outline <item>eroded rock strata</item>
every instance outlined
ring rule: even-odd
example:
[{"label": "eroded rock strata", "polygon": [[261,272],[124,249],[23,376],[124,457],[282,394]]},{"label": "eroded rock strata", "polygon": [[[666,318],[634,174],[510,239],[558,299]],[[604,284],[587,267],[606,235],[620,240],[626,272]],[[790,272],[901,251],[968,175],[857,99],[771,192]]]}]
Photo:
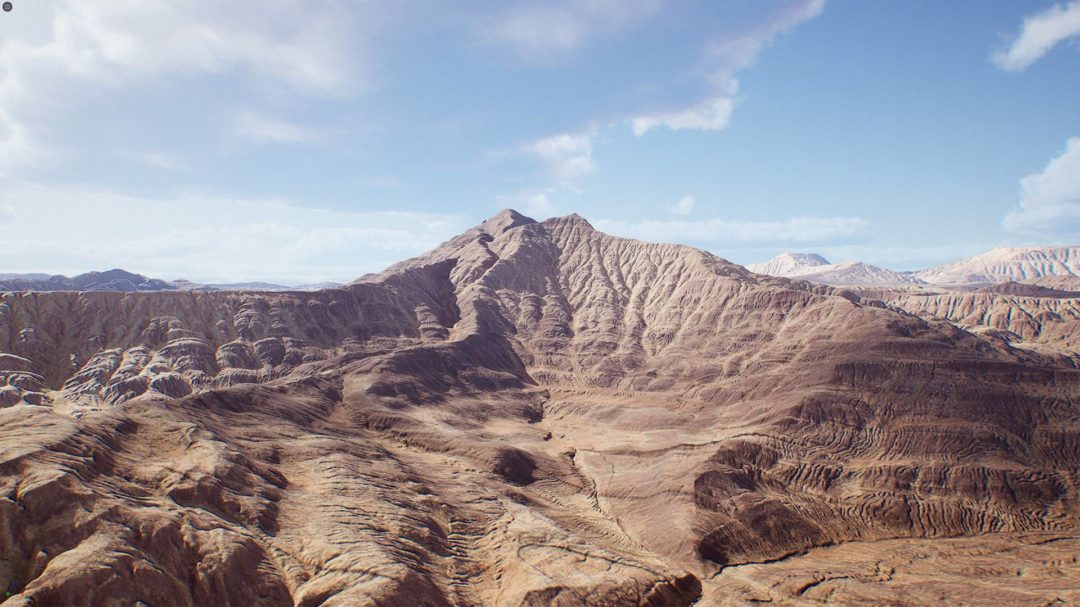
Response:
[{"label": "eroded rock strata", "polygon": [[[997,538],[1006,547],[1038,536],[1075,544],[1080,512],[1080,373],[1071,355],[1023,348],[845,290],[757,275],[700,250],[607,237],[576,215],[539,223],[505,211],[433,251],[342,288],[309,293],[39,293],[3,295],[0,305],[0,514],[0,582],[13,590],[5,605],[560,605],[704,605],[823,600],[871,601],[889,591],[852,557],[899,541],[893,572],[932,578],[935,571],[911,566],[911,550],[956,538]],[[1001,573],[973,560],[969,571],[941,571],[953,596],[980,596]],[[1077,568],[1065,560],[1041,569],[1030,596],[1048,601],[1067,590]],[[840,588],[798,559],[821,550],[856,581]],[[1000,551],[1013,563],[1045,554],[1018,548]],[[927,596],[896,594],[895,604],[917,604]],[[774,582],[797,577],[805,589]]]}]

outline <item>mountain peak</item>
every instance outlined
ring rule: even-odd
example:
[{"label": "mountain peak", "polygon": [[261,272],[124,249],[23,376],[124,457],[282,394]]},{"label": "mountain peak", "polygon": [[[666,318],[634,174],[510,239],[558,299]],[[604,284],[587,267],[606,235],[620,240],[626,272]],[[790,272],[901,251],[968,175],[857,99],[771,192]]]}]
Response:
[{"label": "mountain peak", "polygon": [[482,223],[480,227],[484,232],[491,234],[498,234],[510,229],[524,225],[536,223],[534,219],[528,217],[512,209],[507,208],[497,213]]},{"label": "mountain peak", "polygon": [[544,222],[554,225],[572,227],[581,227],[590,230],[595,230],[594,226],[582,216],[576,213],[571,213],[571,214],[564,216],[552,218]]},{"label": "mountain peak", "polygon": [[785,252],[765,262],[747,265],[748,269],[755,273],[779,276],[795,276],[815,268],[830,265],[829,261],[817,253],[797,253]]},{"label": "mountain peak", "polygon": [[879,267],[859,261],[852,261],[833,264],[820,255],[811,253],[783,253],[766,262],[747,266],[749,270],[756,273],[793,278],[799,278],[813,282],[836,285],[885,285],[918,284],[922,282],[910,274]]}]

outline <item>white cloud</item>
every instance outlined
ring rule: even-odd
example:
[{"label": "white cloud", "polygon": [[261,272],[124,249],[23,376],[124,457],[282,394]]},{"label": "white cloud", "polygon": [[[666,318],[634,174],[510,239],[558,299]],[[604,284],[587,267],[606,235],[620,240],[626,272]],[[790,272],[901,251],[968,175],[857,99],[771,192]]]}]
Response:
[{"label": "white cloud", "polygon": [[572,189],[578,181],[593,173],[595,167],[592,159],[594,132],[576,134],[561,134],[539,140],[527,146],[528,152],[546,163],[557,186]]},{"label": "white cloud", "polygon": [[719,38],[712,41],[707,46],[704,59],[709,76],[708,83],[713,92],[697,103],[685,108],[640,115],[630,120],[634,134],[639,137],[654,129],[664,127],[673,130],[722,130],[728,126],[735,106],[738,82],[734,74],[751,66],[756,60],[759,54],[779,36],[790,31],[802,23],[818,15],[824,10],[826,0],[797,0],[779,11],[759,26],[737,36]]},{"label": "white cloud", "polygon": [[467,228],[468,222],[454,215],[406,212],[382,212],[312,209],[274,200],[234,199],[199,195],[145,198],[97,190],[33,186],[23,186],[0,195],[0,209],[8,208],[16,214],[5,233],[3,268],[6,272],[38,271],[70,274],[96,269],[118,267],[165,279],[185,278],[210,282],[261,280],[292,283],[317,282],[327,280],[348,281],[428,249]]},{"label": "white cloud", "polygon": [[234,133],[240,137],[255,142],[292,143],[309,143],[315,141],[321,137],[320,132],[315,129],[309,128],[253,112],[244,112],[237,116],[234,125]]},{"label": "white cloud", "polygon": [[147,0],[135,3],[125,0],[63,1],[18,7],[32,17],[33,26],[4,33],[0,43],[0,171],[9,172],[21,166],[34,166],[63,154],[62,134],[54,132],[57,117],[73,114],[81,104],[141,86],[168,83],[182,78],[229,77],[234,86],[260,91],[278,90],[307,96],[335,98],[353,93],[363,86],[361,51],[370,22],[353,18],[352,10],[340,2],[288,0],[273,2],[239,0],[234,2]]},{"label": "white cloud", "polygon": [[581,133],[563,133],[535,141],[522,147],[519,152],[542,162],[546,171],[546,185],[542,187],[526,188],[513,193],[497,196],[498,206],[513,208],[529,216],[540,218],[554,216],[558,210],[550,197],[555,193],[568,191],[580,193],[579,183],[594,172],[595,168],[593,161],[593,144],[596,134],[593,130]]},{"label": "white cloud", "polygon": [[721,38],[711,41],[706,50],[706,59],[713,67],[713,76],[715,84],[722,88],[729,86],[735,72],[751,67],[764,49],[773,43],[778,36],[788,33],[803,23],[821,14],[825,7],[825,0],[795,0],[782,8],[761,24],[738,36]]},{"label": "white cloud", "polygon": [[681,215],[689,215],[693,210],[696,202],[693,196],[689,195],[685,195],[680,199],[672,209],[672,212]]},{"label": "white cloud", "polygon": [[1038,232],[1068,234],[1080,233],[1080,136],[1068,139],[1065,151],[1049,163],[1041,173],[1030,175],[1022,179],[1019,208],[1005,216],[1003,224],[1007,230],[1017,232]]},{"label": "white cloud", "polygon": [[647,220],[634,223],[628,223],[618,220],[605,219],[595,222],[599,229],[617,235],[652,241],[716,243],[720,244],[766,242],[823,243],[855,238],[864,232],[869,223],[860,218],[844,217],[821,218],[815,217],[795,217],[782,221],[739,221],[714,218],[699,220]]},{"label": "white cloud", "polygon": [[733,97],[722,96],[691,107],[680,110],[635,118],[630,121],[635,135],[640,137],[655,128],[666,127],[673,131],[686,130],[722,130],[728,126],[736,102]]},{"label": "white cloud", "polygon": [[1060,43],[1070,38],[1080,35],[1080,0],[1075,0],[1066,4],[1057,4],[1045,10],[1025,18],[1020,33],[1007,50],[1000,51],[994,55],[994,62],[1003,69],[1014,71],[1023,70],[1038,60]]},{"label": "white cloud", "polygon": [[4,205],[0,205],[0,224],[10,223],[15,220],[15,214],[11,207]]},{"label": "white cloud", "polygon": [[562,2],[545,4],[529,3],[508,10],[500,15],[495,23],[485,25],[487,38],[497,43],[511,47],[521,58],[535,62],[547,62],[577,50],[591,38],[618,30],[641,22],[660,8],[659,0],[567,0]]},{"label": "white cloud", "polygon": [[251,0],[224,3],[207,0],[180,2],[150,0],[133,3],[122,0],[100,0],[93,2],[62,1],[54,20],[54,38],[47,46],[66,60],[76,59],[77,70],[90,72],[96,76],[110,74],[117,78],[129,78],[137,74],[183,73],[222,74],[233,72],[246,73],[313,94],[336,96],[350,89],[352,71],[344,42],[350,33],[351,15],[337,3],[300,1],[258,2]]}]

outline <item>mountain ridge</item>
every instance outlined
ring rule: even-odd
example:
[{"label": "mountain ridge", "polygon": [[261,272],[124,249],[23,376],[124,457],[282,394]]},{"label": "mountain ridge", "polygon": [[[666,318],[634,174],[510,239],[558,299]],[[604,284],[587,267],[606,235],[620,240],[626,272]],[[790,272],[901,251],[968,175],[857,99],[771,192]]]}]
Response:
[{"label": "mountain ridge", "polygon": [[954,262],[915,273],[919,278],[932,284],[957,285],[1014,281],[1025,282],[1051,276],[1080,276],[1080,246],[1049,246],[1045,247],[1003,247]]},{"label": "mountain ridge", "polygon": [[[5,572],[19,600],[69,604],[115,562],[131,575],[109,578],[108,595],[127,602],[339,605],[376,602],[385,605],[717,605],[760,597],[759,575],[790,570],[799,582],[775,588],[777,601],[799,600],[801,584],[817,584],[790,556],[831,546],[854,558],[883,540],[938,546],[945,537],[979,541],[982,550],[1011,550],[1008,566],[1031,566],[1051,597],[1073,571],[1066,557],[1080,529],[1080,401],[1080,364],[1067,354],[1024,350],[841,288],[758,274],[692,246],[640,242],[603,234],[578,215],[539,221],[505,211],[432,250],[339,289],[311,292],[0,293],[1,444],[7,446],[0,472],[11,522],[28,533],[0,539],[16,566]],[[969,555],[946,551],[926,558],[973,567],[967,590],[989,601],[1003,596]],[[836,598],[863,603],[892,578],[876,574],[829,588]],[[937,600],[953,583],[924,575],[909,604]],[[45,520],[80,520],[79,526],[40,527]]]},{"label": "mountain ridge", "polygon": [[[1080,246],[1055,246],[1051,247],[1001,247],[978,255],[919,271],[900,272],[857,261],[832,263],[817,253],[782,253],[765,262],[748,264],[744,267],[755,273],[806,280],[822,284],[855,287],[931,285],[941,287],[979,287],[1005,282],[1032,283],[1067,290],[1080,288]],[[35,274],[0,274],[0,291],[111,291],[222,290],[303,291],[340,287],[342,283],[330,282],[289,285],[265,282],[197,283],[185,280],[170,281],[148,277],[118,269],[102,272],[94,271],[74,276]],[[474,228],[490,235],[536,221],[510,209],[505,209]],[[576,220],[592,226],[578,215],[569,215]]]},{"label": "mountain ridge", "polygon": [[191,290],[277,290],[281,291],[296,290],[300,291],[339,287],[342,283],[328,282],[310,284],[288,285],[264,282],[220,283],[197,283],[182,279],[170,281],[145,276],[117,268],[105,271],[92,271],[70,277],[62,275],[49,275],[37,273],[19,274],[0,274],[0,291],[115,291],[119,292]]},{"label": "mountain ridge", "polygon": [[820,255],[812,253],[782,253],[769,261],[745,266],[750,270],[757,273],[790,278],[797,278],[817,283],[846,286],[916,285],[924,283],[910,273],[894,271],[857,261],[833,264]]}]

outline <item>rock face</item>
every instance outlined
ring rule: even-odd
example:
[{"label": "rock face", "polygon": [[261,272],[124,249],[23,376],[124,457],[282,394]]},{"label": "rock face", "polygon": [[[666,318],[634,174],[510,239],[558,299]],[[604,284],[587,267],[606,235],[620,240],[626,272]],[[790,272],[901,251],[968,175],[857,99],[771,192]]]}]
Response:
[{"label": "rock face", "polygon": [[[0,350],[9,406],[0,409],[0,582],[13,589],[12,604],[286,605],[707,605],[826,596],[827,585],[795,555],[832,545],[825,561],[840,571],[887,539],[914,554],[949,538],[977,538],[980,546],[1000,545],[1011,563],[1043,562],[1029,599],[1068,596],[1076,570],[1066,557],[1080,530],[1080,371],[1070,355],[1020,348],[850,291],[760,275],[696,249],[613,238],[574,215],[540,223],[508,210],[426,254],[340,289],[309,293],[50,293],[5,295],[0,306]],[[844,588],[848,599],[887,596],[882,588],[905,575],[935,576],[932,568],[895,562],[892,576],[857,569],[859,584]],[[983,590],[995,574],[973,559],[969,568],[941,582],[955,592]],[[788,574],[807,580],[802,592],[766,582]],[[1050,565],[1040,541],[1062,547]],[[934,553],[960,568],[955,548]]]},{"label": "rock face", "polygon": [[1080,247],[1070,246],[1055,247],[1013,248],[996,248],[986,253],[917,273],[918,278],[928,283],[946,285],[993,283],[1009,281],[1028,282],[1051,276],[1080,276]]},{"label": "rock face", "polygon": [[842,286],[907,285],[925,284],[911,273],[899,272],[860,262],[848,262],[832,264],[818,254],[802,254],[784,253],[764,263],[747,265],[752,272],[774,276],[797,278],[823,284]]}]

